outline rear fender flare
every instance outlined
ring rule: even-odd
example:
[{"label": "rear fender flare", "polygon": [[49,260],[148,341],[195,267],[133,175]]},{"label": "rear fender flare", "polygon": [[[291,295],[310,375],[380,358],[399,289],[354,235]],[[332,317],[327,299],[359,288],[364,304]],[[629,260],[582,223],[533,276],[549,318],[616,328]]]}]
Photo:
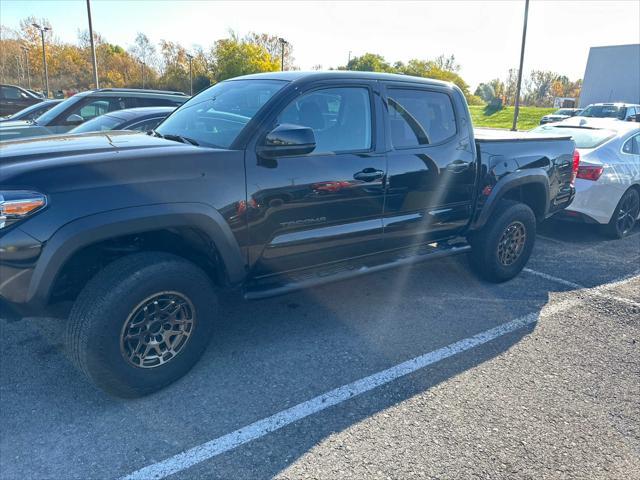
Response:
[{"label": "rear fender flare", "polygon": [[481,228],[486,224],[502,198],[510,191],[521,186],[535,184],[543,188],[545,196],[544,203],[544,210],[541,217],[545,218],[550,207],[550,196],[549,179],[545,170],[541,168],[534,168],[517,171],[510,173],[501,178],[492,189],[490,195],[482,206],[479,213],[471,226],[471,230],[477,230]]}]

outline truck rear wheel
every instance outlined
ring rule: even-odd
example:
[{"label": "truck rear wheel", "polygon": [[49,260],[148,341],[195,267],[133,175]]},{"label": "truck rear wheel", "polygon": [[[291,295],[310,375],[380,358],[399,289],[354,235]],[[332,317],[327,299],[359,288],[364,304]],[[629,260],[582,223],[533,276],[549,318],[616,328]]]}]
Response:
[{"label": "truck rear wheel", "polygon": [[160,389],[181,377],[197,362],[207,346],[212,330],[212,319],[217,308],[216,293],[207,275],[193,264],[177,256],[156,252],[146,252],[126,256],[108,265],[93,278],[80,293],[70,313],[66,335],[67,348],[74,363],[92,382],[109,393],[121,397],[135,397],[145,395]]},{"label": "truck rear wheel", "polygon": [[470,240],[472,247],[470,258],[472,267],[482,278],[494,282],[504,282],[516,276],[525,266],[533,249],[536,233],[536,218],[530,207],[522,203],[509,200],[502,200],[484,228],[474,233]]}]

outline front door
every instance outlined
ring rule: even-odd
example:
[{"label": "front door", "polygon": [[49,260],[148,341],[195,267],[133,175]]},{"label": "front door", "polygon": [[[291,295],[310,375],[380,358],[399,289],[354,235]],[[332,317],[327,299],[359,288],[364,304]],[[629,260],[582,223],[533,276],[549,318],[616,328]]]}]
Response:
[{"label": "front door", "polygon": [[[386,89],[386,100],[388,107],[388,181],[384,220],[385,232],[385,245],[387,249],[400,248],[454,236],[465,227],[470,218],[475,189],[476,165],[468,125],[461,121],[460,115],[467,115],[462,111],[461,98],[456,99],[451,90],[446,88],[413,86],[405,84],[389,84]],[[453,107],[458,100],[458,108]]]},{"label": "front door", "polygon": [[255,141],[247,151],[246,162],[248,187],[246,210],[249,234],[249,255],[256,276],[265,275],[322,264],[382,250],[382,216],[384,200],[384,179],[386,172],[386,157],[377,147],[381,142],[381,135],[376,133],[376,120],[379,116],[379,96],[375,96],[376,82],[355,82],[324,84],[300,94],[267,123],[269,130],[279,124],[296,124],[314,129],[316,149],[308,155],[281,157],[275,160],[264,160],[255,155]]}]

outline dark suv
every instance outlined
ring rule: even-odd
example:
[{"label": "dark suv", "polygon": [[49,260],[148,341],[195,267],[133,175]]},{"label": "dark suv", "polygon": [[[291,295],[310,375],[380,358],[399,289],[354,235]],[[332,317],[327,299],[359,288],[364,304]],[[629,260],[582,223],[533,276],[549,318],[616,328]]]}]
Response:
[{"label": "dark suv", "polygon": [[0,87],[0,116],[6,116],[17,112],[29,106],[43,101],[43,99],[31,92],[18,86],[2,84]]},{"label": "dark suv", "polygon": [[167,106],[176,107],[182,105],[189,97],[181,92],[153,90],[105,88],[97,90],[82,92],[64,101],[41,116],[35,121],[8,121],[0,124],[0,141],[12,140],[40,136],[65,133],[88,120],[95,118],[106,113],[129,108],[159,106]]}]

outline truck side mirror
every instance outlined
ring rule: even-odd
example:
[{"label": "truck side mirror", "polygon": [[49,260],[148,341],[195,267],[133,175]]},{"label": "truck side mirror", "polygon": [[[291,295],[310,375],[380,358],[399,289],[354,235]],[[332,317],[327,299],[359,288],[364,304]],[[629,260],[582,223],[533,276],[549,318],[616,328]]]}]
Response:
[{"label": "truck side mirror", "polygon": [[312,152],[316,147],[315,134],[311,128],[292,124],[281,124],[267,134],[263,141],[257,148],[257,154],[261,157],[267,159],[274,159],[280,157],[305,155]]}]

